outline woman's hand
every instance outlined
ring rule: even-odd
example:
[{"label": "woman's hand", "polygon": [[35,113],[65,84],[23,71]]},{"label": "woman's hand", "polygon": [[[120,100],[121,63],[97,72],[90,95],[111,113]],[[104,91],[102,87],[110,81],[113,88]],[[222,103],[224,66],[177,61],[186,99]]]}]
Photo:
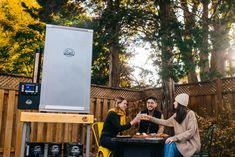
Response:
[{"label": "woman's hand", "polygon": [[169,144],[173,142],[177,142],[176,141],[173,137],[170,137],[166,139],[165,143],[169,143]]},{"label": "woman's hand", "polygon": [[141,114],[139,112],[134,119],[130,122],[132,126],[133,125],[139,123],[141,119]]}]

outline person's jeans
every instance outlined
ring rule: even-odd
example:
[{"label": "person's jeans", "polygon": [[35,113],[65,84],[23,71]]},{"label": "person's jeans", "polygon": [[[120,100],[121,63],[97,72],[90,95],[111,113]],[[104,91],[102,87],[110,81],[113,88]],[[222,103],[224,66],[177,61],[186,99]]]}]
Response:
[{"label": "person's jeans", "polygon": [[164,157],[182,157],[182,156],[178,150],[176,146],[176,143],[174,142],[170,143],[165,143],[164,150]]}]

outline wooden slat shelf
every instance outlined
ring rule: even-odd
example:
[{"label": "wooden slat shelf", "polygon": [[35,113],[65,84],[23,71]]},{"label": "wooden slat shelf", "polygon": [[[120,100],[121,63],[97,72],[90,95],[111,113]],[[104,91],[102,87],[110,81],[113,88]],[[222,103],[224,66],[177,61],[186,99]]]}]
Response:
[{"label": "wooden slat shelf", "polygon": [[53,113],[40,113],[26,112],[22,112],[21,115],[20,121],[23,122],[40,122],[45,123],[43,122],[50,123],[77,123],[90,124],[94,122],[94,115],[76,114],[71,114]]}]

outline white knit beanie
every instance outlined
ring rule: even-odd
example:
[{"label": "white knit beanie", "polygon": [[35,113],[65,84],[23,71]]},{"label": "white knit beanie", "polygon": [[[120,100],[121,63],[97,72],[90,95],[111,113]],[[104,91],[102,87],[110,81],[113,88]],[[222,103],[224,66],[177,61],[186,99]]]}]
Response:
[{"label": "white knit beanie", "polygon": [[187,106],[189,102],[189,95],[185,93],[182,93],[180,94],[175,97],[175,101],[179,103],[184,106]]}]

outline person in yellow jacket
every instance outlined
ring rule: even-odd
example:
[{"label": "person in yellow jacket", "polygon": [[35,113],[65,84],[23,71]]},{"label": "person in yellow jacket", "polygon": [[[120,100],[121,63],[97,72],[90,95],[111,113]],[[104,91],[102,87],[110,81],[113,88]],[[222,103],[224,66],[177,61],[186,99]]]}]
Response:
[{"label": "person in yellow jacket", "polygon": [[115,107],[110,109],[108,112],[108,114],[104,122],[104,124],[102,132],[100,139],[100,145],[113,151],[114,151],[114,157],[115,155],[115,150],[117,146],[116,142],[112,141],[111,138],[116,137],[118,133],[119,133],[130,128],[135,124],[137,124],[140,120],[140,115],[137,115],[132,121],[128,122],[126,122],[126,116],[127,100],[121,97],[117,97],[119,98],[116,98]]},{"label": "person in yellow jacket", "polygon": [[201,146],[201,145],[198,126],[197,120],[194,112],[193,111],[188,109],[187,107],[189,100],[189,95],[185,93],[181,93],[183,94],[180,94],[175,97],[174,107],[176,110],[176,112],[173,116],[166,120],[160,119],[147,115],[141,115],[141,118],[144,119],[148,120],[154,123],[174,128],[175,135],[166,139],[165,143],[164,152],[164,157],[179,157],[183,156],[186,157],[190,157],[196,152],[200,150]]}]

